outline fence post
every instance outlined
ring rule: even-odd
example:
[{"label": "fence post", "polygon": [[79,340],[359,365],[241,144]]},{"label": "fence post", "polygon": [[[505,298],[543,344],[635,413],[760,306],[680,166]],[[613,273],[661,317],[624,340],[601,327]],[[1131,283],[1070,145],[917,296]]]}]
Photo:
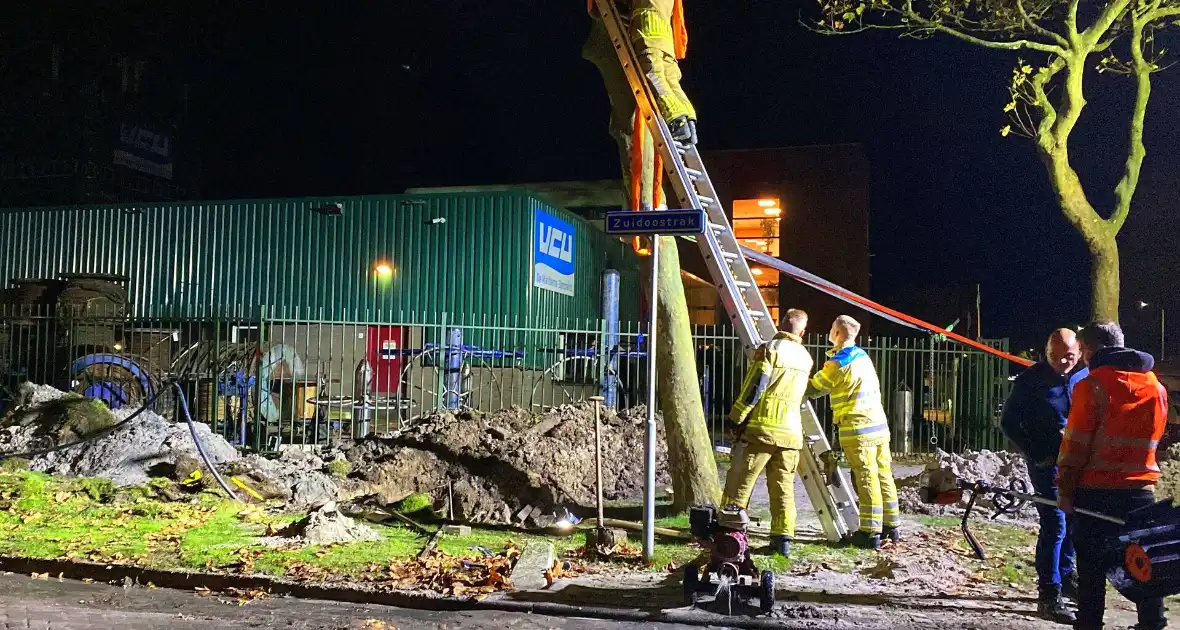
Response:
[{"label": "fence post", "polygon": [[445,395],[444,404],[446,409],[452,410],[459,409],[461,405],[463,329],[458,327],[454,327],[447,330],[445,357]]},{"label": "fence post", "polygon": [[[262,402],[262,392],[269,391],[269,387],[264,387],[260,381],[255,384],[256,389],[259,393],[256,398],[257,407],[255,411],[254,449],[256,453],[262,452],[266,440],[269,436],[265,434],[268,428],[266,421],[261,412]],[[267,326],[266,306],[261,304],[259,315],[259,329],[257,347],[257,351],[261,352],[266,342]],[[230,420],[227,409],[226,425],[229,426]],[[281,437],[281,418],[277,430]],[[247,404],[247,401],[241,401],[241,405]]]},{"label": "fence post", "polygon": [[436,355],[434,360],[435,370],[436,404],[436,411],[441,411],[444,407],[444,400],[446,388],[445,378],[445,356],[447,341],[447,312],[442,312],[438,323]]},{"label": "fence post", "polygon": [[619,274],[617,270],[607,269],[603,275],[602,309],[604,321],[604,337],[600,347],[599,361],[604,364],[604,373],[601,381],[603,404],[611,410],[617,407],[617,384],[619,333],[618,309],[619,305]]}]

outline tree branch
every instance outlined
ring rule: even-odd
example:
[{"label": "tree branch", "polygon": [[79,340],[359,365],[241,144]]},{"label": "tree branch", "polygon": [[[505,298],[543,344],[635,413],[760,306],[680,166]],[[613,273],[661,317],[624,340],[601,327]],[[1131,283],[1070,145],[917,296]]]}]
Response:
[{"label": "tree branch", "polygon": [[923,17],[916,13],[908,4],[902,14],[910,20],[917,23],[926,29],[946,34],[966,42],[983,47],[1005,50],[1020,50],[1024,49],[1035,50],[1052,54],[1063,55],[1067,52],[1061,46],[1026,40],[1000,41],[993,41],[974,36]]},{"label": "tree branch", "polygon": [[1131,11],[1131,45],[1130,49],[1136,84],[1136,94],[1130,124],[1128,153],[1123,174],[1115,189],[1116,202],[1114,210],[1108,222],[1116,235],[1125,222],[1129,213],[1131,202],[1137,186],[1146,152],[1143,140],[1145,115],[1151,92],[1151,74],[1155,66],[1145,58],[1143,49],[1144,43],[1144,30],[1150,22],[1151,12],[1141,14]]},{"label": "tree branch", "polygon": [[1150,12],[1145,16],[1145,24],[1166,18],[1180,16],[1180,6],[1160,8]]},{"label": "tree branch", "polygon": [[1063,48],[1069,47],[1070,43],[1066,38],[1036,23],[1028,14],[1024,6],[1023,0],[1016,0],[1016,6],[1021,17],[1030,30],[1043,36],[1055,42]]},{"label": "tree branch", "polygon": [[1041,119],[1037,126],[1037,143],[1041,150],[1047,152],[1053,148],[1056,141],[1052,132],[1057,119],[1057,111],[1048,96],[1046,86],[1065,66],[1064,58],[1057,57],[1035,74],[1030,81],[1033,89],[1034,98],[1033,105],[1041,111]]},{"label": "tree branch", "polygon": [[1082,38],[1085,42],[1091,48],[1103,38],[1114,23],[1126,13],[1131,0],[1115,0],[1108,4],[1093,24],[1082,33]]},{"label": "tree branch", "polygon": [[1065,18],[1065,23],[1067,30],[1067,36],[1072,44],[1076,42],[1079,36],[1077,25],[1077,17],[1080,0],[1071,0]]}]

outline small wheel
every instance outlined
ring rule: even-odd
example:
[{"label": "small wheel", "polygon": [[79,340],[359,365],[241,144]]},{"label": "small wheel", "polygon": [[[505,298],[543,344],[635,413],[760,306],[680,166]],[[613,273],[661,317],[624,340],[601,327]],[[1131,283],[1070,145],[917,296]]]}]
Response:
[{"label": "small wheel", "polygon": [[768,570],[762,572],[759,591],[760,607],[763,613],[769,614],[774,609],[775,599],[775,577],[773,572]]},{"label": "small wheel", "polygon": [[685,605],[690,606],[695,606],[700,582],[699,568],[693,564],[688,564],[683,569],[683,590]]}]

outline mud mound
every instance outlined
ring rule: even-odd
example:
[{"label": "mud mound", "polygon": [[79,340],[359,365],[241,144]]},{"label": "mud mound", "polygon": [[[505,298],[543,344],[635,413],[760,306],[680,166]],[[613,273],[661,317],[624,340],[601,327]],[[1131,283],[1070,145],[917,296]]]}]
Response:
[{"label": "mud mound", "polygon": [[1161,471],[1161,478],[1156,485],[1155,492],[1155,496],[1159,500],[1169,497],[1180,501],[1180,462],[1173,458],[1159,463]]},{"label": "mud mound", "polygon": [[267,499],[275,499],[301,507],[322,505],[337,500],[340,495],[340,487],[348,484],[334,479],[324,472],[325,464],[321,458],[297,449],[284,450],[277,459],[269,459],[255,454],[230,462],[219,468],[222,473],[239,477],[253,489]]},{"label": "mud mound", "polygon": [[[948,469],[960,478],[968,481],[983,480],[997,487],[1007,488],[1024,483],[1023,488],[1031,493],[1031,483],[1028,476],[1027,462],[1021,455],[1004,451],[966,451],[961,454],[952,454],[939,450],[932,461],[927,466],[927,470]],[[918,490],[921,474],[898,480],[899,504],[902,512],[932,515],[960,514],[967,504],[970,495],[965,494],[963,499],[956,505],[935,505],[923,503],[920,499]],[[1036,519],[1036,513],[1032,506],[1026,506],[1014,516],[1018,520]],[[987,510],[992,507],[991,503],[981,499],[977,504]]]},{"label": "mud mound", "polygon": [[[451,498],[455,516],[459,521],[501,523],[514,520],[545,527],[561,507],[590,506],[594,504],[594,417],[591,405],[556,407],[537,417],[518,407],[487,415],[439,413],[426,417],[393,438],[363,440],[345,453],[347,458],[381,504],[392,504],[415,492],[427,493],[438,499]],[[643,481],[644,408],[634,408],[618,414],[603,409],[602,432],[604,498],[611,500],[640,497]],[[666,449],[661,420],[657,457],[657,483],[668,484]]]},{"label": "mud mound", "polygon": [[[118,486],[145,484],[151,477],[171,476],[178,460],[196,458],[197,453],[187,424],[174,424],[153,412],[144,412],[127,424],[107,434],[74,447],[31,458],[30,469],[58,475],[109,478]],[[70,442],[127,418],[135,410],[122,410],[112,413],[100,404],[40,385],[27,399],[26,403],[8,415],[0,432],[0,452],[14,452],[46,448]],[[197,434],[214,465],[238,459],[238,452],[221,437],[213,434],[207,425],[197,423]],[[83,409],[87,411],[81,420],[78,411]]]},{"label": "mud mound", "polygon": [[330,502],[310,512],[308,516],[290,525],[279,533],[281,537],[293,539],[313,545],[328,545],[357,542],[380,540],[382,536],[372,529],[342,514],[334,502]]}]

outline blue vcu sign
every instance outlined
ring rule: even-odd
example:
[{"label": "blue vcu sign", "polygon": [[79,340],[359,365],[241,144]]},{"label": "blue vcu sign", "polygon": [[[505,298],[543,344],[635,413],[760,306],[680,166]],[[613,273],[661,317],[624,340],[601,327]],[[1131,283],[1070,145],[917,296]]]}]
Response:
[{"label": "blue vcu sign", "polygon": [[572,224],[541,210],[536,210],[534,226],[533,281],[534,286],[569,296],[575,295],[575,228]]}]

